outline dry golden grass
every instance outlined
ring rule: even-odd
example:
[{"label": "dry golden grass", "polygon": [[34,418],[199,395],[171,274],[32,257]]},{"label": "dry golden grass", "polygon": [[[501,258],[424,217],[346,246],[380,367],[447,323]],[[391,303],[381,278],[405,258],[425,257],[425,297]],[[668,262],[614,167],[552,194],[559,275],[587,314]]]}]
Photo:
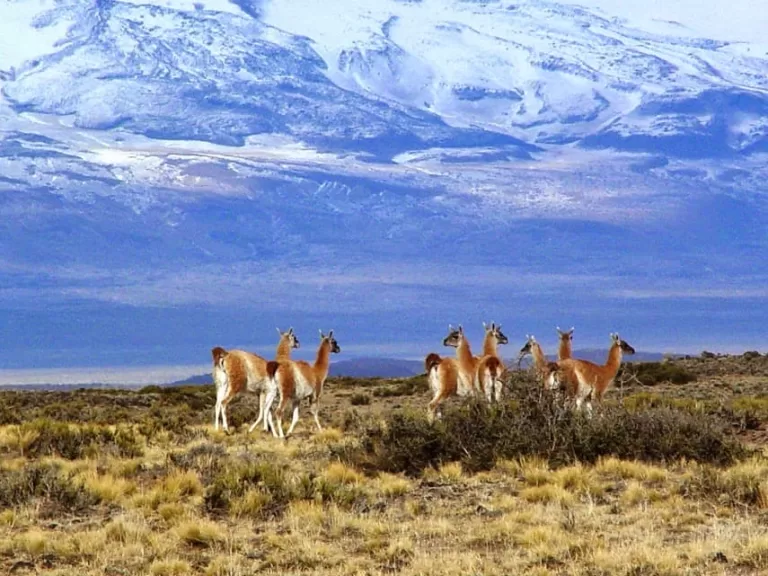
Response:
[{"label": "dry golden grass", "polygon": [[446,575],[599,575],[756,574],[768,572],[768,539],[765,535],[765,516],[768,505],[768,453],[723,469],[687,462],[672,462],[664,466],[604,457],[594,465],[575,464],[554,470],[545,459],[533,458],[499,461],[490,471],[469,476],[458,463],[446,463],[417,477],[364,471],[339,461],[339,452],[358,441],[353,433],[330,427],[318,434],[306,426],[286,443],[259,431],[224,434],[205,424],[141,437],[143,455],[123,458],[95,453],[77,461],[51,457],[34,460],[22,455],[33,441],[12,426],[0,427],[0,491],[4,476],[44,463],[57,466],[61,482],[93,495],[97,501],[84,507],[65,508],[69,492],[42,493],[0,511],[0,572],[7,573],[19,561],[14,573],[46,573],[68,576],[115,574],[238,576],[258,573],[344,576],[361,574]]}]

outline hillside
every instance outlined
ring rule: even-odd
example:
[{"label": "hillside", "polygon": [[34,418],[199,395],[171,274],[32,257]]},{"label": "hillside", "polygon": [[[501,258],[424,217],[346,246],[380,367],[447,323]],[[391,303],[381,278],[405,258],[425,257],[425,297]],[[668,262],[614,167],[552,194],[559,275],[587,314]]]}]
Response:
[{"label": "hillside", "polygon": [[[583,345],[600,347],[608,331],[619,329],[657,349],[741,348],[764,345],[765,307],[743,305],[764,298],[766,234],[765,172],[768,58],[742,22],[715,31],[692,11],[689,22],[648,18],[635,4],[601,1],[585,6],[541,0],[518,2],[423,1],[255,2],[97,2],[9,0],[0,7],[0,254],[5,287],[0,313],[1,367],[200,363],[214,339],[268,346],[269,334],[253,327],[290,323],[307,333],[333,324],[364,357],[387,344],[387,356],[405,355],[447,323],[509,317],[525,333],[567,322],[580,326]],[[712,331],[705,313],[715,300],[720,311]],[[454,266],[463,269],[463,281],[454,287]]]}]

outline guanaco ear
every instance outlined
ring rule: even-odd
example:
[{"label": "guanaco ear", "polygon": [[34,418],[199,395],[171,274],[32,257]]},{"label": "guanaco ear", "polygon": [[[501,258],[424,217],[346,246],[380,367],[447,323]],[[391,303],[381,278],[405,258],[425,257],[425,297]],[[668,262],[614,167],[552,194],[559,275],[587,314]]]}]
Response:
[{"label": "guanaco ear", "polygon": [[325,337],[322,331],[322,329],[319,329],[320,338],[323,339]]},{"label": "guanaco ear", "polygon": [[575,328],[573,327],[571,327],[571,328],[568,332],[569,335],[573,334]]},{"label": "guanaco ear", "polygon": [[329,340],[330,339],[333,339],[333,331],[334,333],[333,329],[331,329],[328,335]]},{"label": "guanaco ear", "polygon": [[488,327],[485,322],[482,322],[484,330],[488,331]]},{"label": "guanaco ear", "polygon": [[448,327],[448,331],[451,332],[453,332],[453,329],[452,324],[449,323]]},{"label": "guanaco ear", "polygon": [[293,327],[290,327],[288,331],[288,334],[293,335],[294,331]]},{"label": "guanaco ear", "polygon": [[458,329],[459,333],[463,335],[463,326],[460,324],[458,327]]},{"label": "guanaco ear", "polygon": [[281,331],[277,326],[276,329],[279,335],[282,336],[282,332]]}]

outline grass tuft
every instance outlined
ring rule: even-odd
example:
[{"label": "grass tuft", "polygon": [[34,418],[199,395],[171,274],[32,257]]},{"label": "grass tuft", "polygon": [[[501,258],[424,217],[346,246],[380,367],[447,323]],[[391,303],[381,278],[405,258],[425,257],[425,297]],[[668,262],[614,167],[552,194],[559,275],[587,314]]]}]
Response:
[{"label": "grass tuft", "polygon": [[216,524],[212,522],[201,520],[191,520],[182,523],[175,528],[175,532],[180,540],[184,543],[190,546],[197,547],[210,548],[225,541],[225,535],[222,529]]}]

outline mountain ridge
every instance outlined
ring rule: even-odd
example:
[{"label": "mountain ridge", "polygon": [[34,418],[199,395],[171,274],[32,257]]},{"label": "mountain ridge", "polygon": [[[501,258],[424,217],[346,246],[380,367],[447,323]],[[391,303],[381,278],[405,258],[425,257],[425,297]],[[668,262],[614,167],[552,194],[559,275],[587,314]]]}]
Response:
[{"label": "mountain ridge", "polygon": [[700,34],[681,23],[651,21],[605,0],[598,7],[546,0],[476,2],[443,0],[321,3],[314,0],[107,2],[9,0],[0,7],[0,270],[5,278],[0,316],[1,367],[40,366],[60,349],[119,361],[199,363],[211,340],[268,343],[267,331],[254,335],[253,326],[306,322],[307,328],[333,324],[372,350],[403,332],[438,331],[447,319],[513,314],[526,330],[544,331],[567,315],[592,342],[616,328],[659,350],[763,346],[765,339],[768,232],[768,55],[760,43]]}]

